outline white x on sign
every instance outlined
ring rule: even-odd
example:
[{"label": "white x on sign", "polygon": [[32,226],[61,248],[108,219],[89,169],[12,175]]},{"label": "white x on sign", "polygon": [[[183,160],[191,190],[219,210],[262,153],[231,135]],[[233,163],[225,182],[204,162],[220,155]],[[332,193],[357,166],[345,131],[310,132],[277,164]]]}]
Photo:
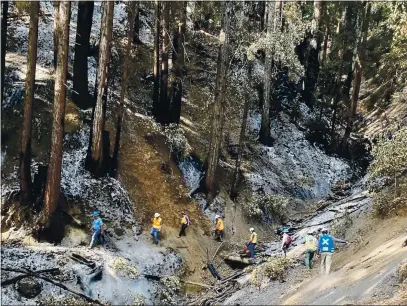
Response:
[{"label": "white x on sign", "polygon": [[329,245],[329,239],[321,239],[323,240],[322,243],[324,245]]}]

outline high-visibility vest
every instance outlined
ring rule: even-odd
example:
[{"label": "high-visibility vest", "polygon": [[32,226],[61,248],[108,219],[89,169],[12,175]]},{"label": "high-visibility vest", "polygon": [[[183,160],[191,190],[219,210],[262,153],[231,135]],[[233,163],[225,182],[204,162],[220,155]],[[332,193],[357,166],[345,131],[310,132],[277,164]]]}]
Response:
[{"label": "high-visibility vest", "polygon": [[224,229],[224,224],[222,219],[220,218],[217,219],[216,229],[220,231]]},{"label": "high-visibility vest", "polygon": [[313,236],[309,235],[308,234],[305,238],[305,247],[307,250],[311,250],[313,251],[317,250],[317,244],[316,240]]},{"label": "high-visibility vest", "polygon": [[181,220],[181,224],[188,224],[187,219],[184,217],[182,217]]},{"label": "high-visibility vest", "polygon": [[153,228],[159,229],[159,230],[161,229],[162,221],[161,217],[157,217],[159,218],[154,218],[153,221]]},{"label": "high-visibility vest", "polygon": [[256,232],[252,232],[251,236],[250,237],[250,242],[254,244],[257,243],[257,234]]}]

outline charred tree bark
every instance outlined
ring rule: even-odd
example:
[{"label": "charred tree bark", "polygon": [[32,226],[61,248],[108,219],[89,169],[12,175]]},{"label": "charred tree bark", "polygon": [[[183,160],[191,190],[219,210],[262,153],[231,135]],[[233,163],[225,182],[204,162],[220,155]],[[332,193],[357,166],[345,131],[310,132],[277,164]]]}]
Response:
[{"label": "charred tree bark", "polygon": [[221,30],[219,39],[220,47],[219,45],[217,64],[217,71],[214,103],[209,150],[206,163],[205,186],[208,196],[208,203],[212,201],[216,195],[217,190],[216,173],[219,161],[219,154],[223,136],[223,131],[226,102],[225,98],[227,75],[229,60],[229,43],[230,27],[231,9],[232,3],[229,1],[222,1],[222,15]]},{"label": "charred tree bark", "polygon": [[64,128],[65,105],[66,93],[66,83],[68,56],[69,38],[69,19],[71,6],[70,1],[64,1],[60,3],[59,13],[60,15],[56,31],[58,38],[58,60],[55,81],[53,116],[51,143],[51,148],[47,179],[44,196],[44,206],[45,228],[49,227],[50,220],[57,208],[60,194],[61,173],[62,159],[62,151]]},{"label": "charred tree bark", "polygon": [[260,17],[260,31],[264,31],[265,27],[266,11],[266,2],[264,1],[259,1],[259,5],[260,9],[259,11]]},{"label": "charred tree bark", "polygon": [[160,53],[159,49],[160,43],[160,2],[156,0],[155,3],[155,26],[154,49],[154,76],[153,99],[153,114],[157,121],[159,121],[159,117],[161,112],[160,107],[159,99],[160,93],[160,60],[159,62]]},{"label": "charred tree bark", "polygon": [[97,77],[97,82],[98,86],[97,91],[96,104],[94,109],[94,113],[92,127],[92,133],[90,141],[90,152],[88,152],[87,167],[89,170],[97,175],[102,175],[106,169],[104,169],[106,156],[104,156],[104,144],[103,137],[106,112],[106,98],[103,96],[107,94],[107,82],[109,62],[110,60],[112,31],[113,21],[114,1],[104,2],[104,7],[102,17],[102,30],[101,34],[99,58]]},{"label": "charred tree bark", "polygon": [[54,47],[54,54],[53,58],[54,70],[55,72],[57,68],[57,64],[58,44],[58,38],[57,29],[59,22],[59,12],[60,2],[58,1],[53,1],[54,11],[54,31],[53,35]]},{"label": "charred tree bark", "polygon": [[134,44],[138,44],[142,43],[140,39],[139,40],[140,24],[140,3],[136,1],[136,5],[134,17],[134,21],[133,38],[133,42]]},{"label": "charred tree bark", "polygon": [[73,69],[73,93],[72,97],[74,101],[80,108],[85,109],[93,106],[94,102],[88,91],[88,64],[89,42],[91,31],[92,22],[94,6],[94,1],[80,1],[78,4],[78,8],[77,27],[75,49],[75,55]]},{"label": "charred tree bark", "polygon": [[115,142],[113,156],[112,160],[113,164],[113,176],[116,176],[116,173],[118,161],[118,157],[120,145],[120,141],[122,122],[124,106],[124,100],[127,87],[128,79],[128,73],[130,54],[132,44],[132,40],[134,36],[134,26],[136,10],[136,5],[139,5],[135,2],[129,2],[130,8],[128,17],[129,21],[129,27],[127,35],[127,42],[123,64],[122,86],[121,90],[118,117],[117,121]]},{"label": "charred tree bark", "polygon": [[[259,134],[259,139],[260,143],[268,146],[272,143],[270,127],[270,107],[272,92],[272,84],[273,64],[272,55],[270,51],[266,52],[265,66],[264,89],[264,100],[262,106],[261,126]],[[267,10],[268,14],[267,21],[267,34],[270,38],[273,31],[275,27],[274,21],[275,17],[275,8],[276,4],[273,2],[267,2]]]},{"label": "charred tree bark", "polygon": [[237,198],[238,192],[238,185],[240,173],[241,162],[245,144],[245,136],[246,132],[247,120],[249,108],[250,95],[251,79],[252,67],[252,63],[249,62],[248,65],[248,73],[247,71],[248,78],[246,82],[244,106],[243,111],[243,115],[240,133],[239,140],[239,144],[238,155],[236,160],[234,172],[232,177],[232,181],[231,185],[230,194],[229,194],[231,199],[234,200]]},{"label": "charred tree bark", "polygon": [[5,65],[7,38],[7,26],[8,12],[8,8],[9,2],[8,1],[4,1],[2,2],[2,6],[1,35],[1,95],[0,100],[2,103],[3,99],[4,88],[5,70]]},{"label": "charred tree bark", "polygon": [[170,13],[169,15],[170,7],[170,2],[162,2],[163,17],[162,22],[162,37],[161,70],[161,78],[160,101],[160,106],[161,112],[159,116],[159,122],[164,124],[169,122],[169,117],[170,105],[168,97],[168,61],[169,39],[169,23]]},{"label": "charred tree bark", "polygon": [[355,115],[356,115],[357,105],[359,97],[359,93],[361,84],[362,76],[362,68],[358,57],[355,62],[355,67],[353,85],[353,91],[352,95],[351,102],[348,112],[348,120],[343,139],[343,147],[344,145],[345,147],[353,127]]},{"label": "charred tree bark", "polygon": [[22,135],[20,156],[20,188],[22,197],[21,198],[23,204],[29,204],[32,186],[31,173],[31,156],[32,122],[32,107],[34,98],[35,84],[35,78],[37,55],[38,29],[38,23],[40,3],[38,2],[30,2],[30,22],[27,58],[27,71],[25,83],[24,109],[24,113]]},{"label": "charred tree bark", "polygon": [[170,122],[179,124],[180,120],[182,99],[183,83],[184,55],[184,38],[186,26],[186,1],[181,1],[179,8],[179,17],[177,25],[174,29],[173,47],[174,47],[172,58],[175,79],[172,86],[173,88],[173,92],[171,108],[171,120]]}]

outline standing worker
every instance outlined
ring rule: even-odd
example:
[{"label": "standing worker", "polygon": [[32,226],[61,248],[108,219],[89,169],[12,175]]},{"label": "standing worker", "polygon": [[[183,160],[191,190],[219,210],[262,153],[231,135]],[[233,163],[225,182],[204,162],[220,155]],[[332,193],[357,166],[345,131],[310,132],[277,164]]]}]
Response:
[{"label": "standing worker", "polygon": [[286,258],[286,254],[289,247],[291,243],[291,238],[289,234],[288,233],[289,230],[286,228],[284,229],[283,230],[282,242],[282,246],[281,248]]},{"label": "standing worker", "polygon": [[321,232],[322,234],[319,239],[319,247],[318,245],[320,255],[321,257],[321,274],[326,274],[327,276],[330,272],[332,261],[332,254],[334,253],[335,243],[336,242],[344,243],[348,244],[348,242],[347,241],[336,238],[328,234],[328,230],[324,228]]},{"label": "standing worker", "polygon": [[318,243],[317,239],[316,239],[313,231],[308,231],[308,232],[305,238],[305,264],[310,270],[312,267],[312,261],[316,252],[318,248]]},{"label": "standing worker", "polygon": [[222,242],[223,241],[224,231],[224,223],[220,215],[216,215],[215,218],[216,226],[214,232],[215,230],[215,239],[217,239]]},{"label": "standing worker", "polygon": [[250,234],[251,232],[250,238],[246,245],[247,245],[248,248],[250,253],[250,258],[253,262],[255,254],[255,249],[257,242],[257,234],[254,229],[255,228],[250,228]]},{"label": "standing worker", "polygon": [[188,215],[187,216],[185,212],[182,212],[181,215],[182,215],[181,222],[181,227],[180,232],[178,238],[180,238],[182,236],[186,236],[185,230],[190,224],[190,219]]},{"label": "standing worker", "polygon": [[162,224],[162,220],[159,213],[155,213],[154,215],[152,228],[151,233],[154,239],[154,242],[157,246],[158,244],[158,239],[159,233],[161,229]]},{"label": "standing worker", "polygon": [[93,231],[91,242],[89,248],[92,248],[97,240],[101,245],[104,243],[104,227],[102,219],[99,217],[99,213],[98,211],[94,211],[92,215],[93,215],[93,222],[91,228]]}]

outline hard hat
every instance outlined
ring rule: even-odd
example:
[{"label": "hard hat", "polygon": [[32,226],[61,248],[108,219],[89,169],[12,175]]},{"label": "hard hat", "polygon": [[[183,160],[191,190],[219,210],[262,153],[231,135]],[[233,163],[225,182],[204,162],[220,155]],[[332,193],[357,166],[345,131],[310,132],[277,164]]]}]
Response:
[{"label": "hard hat", "polygon": [[311,230],[307,230],[309,231],[307,233],[311,235],[315,232]]},{"label": "hard hat", "polygon": [[326,232],[327,234],[328,230],[327,228],[323,228],[321,231],[322,233]]},{"label": "hard hat", "polygon": [[220,215],[216,215],[215,218],[215,219],[220,218]]},{"label": "hard hat", "polygon": [[285,228],[281,231],[284,233],[288,233],[290,231],[286,228]]},{"label": "hard hat", "polygon": [[156,218],[160,216],[160,214],[159,213],[155,213],[154,216]]},{"label": "hard hat", "polygon": [[95,216],[99,216],[99,212],[95,211],[94,211],[92,215],[95,217]]},{"label": "hard hat", "polygon": [[254,228],[250,228],[250,232],[253,232],[254,230]]}]

